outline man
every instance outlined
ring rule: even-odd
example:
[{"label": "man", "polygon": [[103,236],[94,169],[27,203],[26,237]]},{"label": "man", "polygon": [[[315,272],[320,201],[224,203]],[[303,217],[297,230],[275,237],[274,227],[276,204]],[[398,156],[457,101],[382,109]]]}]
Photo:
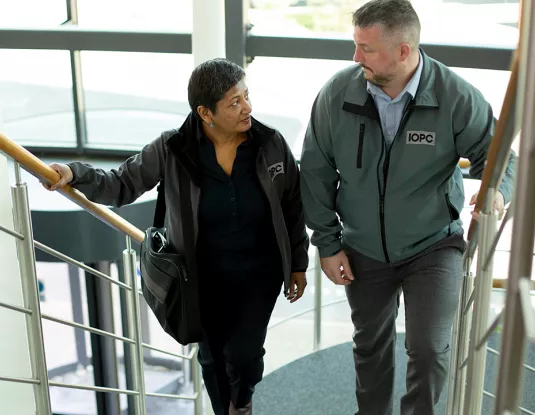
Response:
[{"label": "man", "polygon": [[[372,0],[357,10],[353,16],[356,65],[345,69],[333,76],[322,89],[314,103],[301,157],[302,191],[307,224],[314,232],[312,241],[319,249],[323,272],[336,284],[345,285],[354,325],[354,356],[356,372],[356,393],[360,415],[392,415],[393,407],[395,321],[402,291],[406,311],[407,392],[401,401],[401,415],[432,415],[445,384],[448,365],[452,322],[458,303],[462,271],[462,257],[465,247],[460,213],[464,203],[463,177],[457,164],[461,156],[471,161],[470,175],[476,178],[481,177],[494,127],[493,111],[480,92],[442,64],[430,58],[419,47],[420,21],[408,0]],[[496,210],[502,211],[511,198],[515,155],[511,154],[506,172],[495,201]]]}]

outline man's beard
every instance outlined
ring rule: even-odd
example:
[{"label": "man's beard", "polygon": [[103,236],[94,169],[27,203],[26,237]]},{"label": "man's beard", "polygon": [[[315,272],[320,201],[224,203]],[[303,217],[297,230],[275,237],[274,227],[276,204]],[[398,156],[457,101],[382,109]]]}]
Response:
[{"label": "man's beard", "polygon": [[369,68],[365,67],[371,74],[371,76],[372,77],[366,76],[366,80],[378,86],[385,86],[389,84],[395,77],[395,75],[391,72],[392,73],[387,73],[377,74],[370,70]]},{"label": "man's beard", "polygon": [[378,86],[385,86],[387,85],[393,80],[394,76],[392,75],[386,75],[382,74],[384,75],[374,75],[370,81],[372,83]]}]

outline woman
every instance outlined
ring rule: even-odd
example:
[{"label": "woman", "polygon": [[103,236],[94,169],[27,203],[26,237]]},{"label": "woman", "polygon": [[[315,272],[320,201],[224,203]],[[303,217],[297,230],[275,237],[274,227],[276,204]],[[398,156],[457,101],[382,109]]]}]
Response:
[{"label": "woman", "polygon": [[69,183],[97,203],[119,206],[130,203],[165,178],[165,190],[170,244],[179,252],[185,252],[180,223],[178,174],[187,174],[190,180],[194,221],[193,229],[198,229],[195,252],[200,288],[201,319],[205,338],[199,345],[199,358],[207,391],[216,415],[252,414],[252,397],[255,386],[262,378],[264,347],[267,325],[283,282],[286,296],[291,303],[302,297],[306,284],[305,272],[308,265],[308,237],[305,229],[297,163],[281,134],[251,117],[251,106],[242,68],[224,59],[215,59],[202,64],[194,70],[189,81],[188,96],[191,112],[180,129],[166,132],[124,163],[118,170],[104,171],[79,162],[52,166],[62,177],[56,185],[44,185],[52,191]]}]

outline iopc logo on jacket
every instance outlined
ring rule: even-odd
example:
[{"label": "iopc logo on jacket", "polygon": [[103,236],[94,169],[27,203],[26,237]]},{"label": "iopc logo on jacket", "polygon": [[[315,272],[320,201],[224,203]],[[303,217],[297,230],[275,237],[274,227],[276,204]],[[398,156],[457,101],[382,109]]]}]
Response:
[{"label": "iopc logo on jacket", "polygon": [[419,144],[435,146],[435,132],[417,131],[407,131],[407,139],[406,144]]},{"label": "iopc logo on jacket", "polygon": [[284,169],[283,162],[278,162],[268,167],[268,170],[272,179],[272,180],[279,174],[284,173]]}]

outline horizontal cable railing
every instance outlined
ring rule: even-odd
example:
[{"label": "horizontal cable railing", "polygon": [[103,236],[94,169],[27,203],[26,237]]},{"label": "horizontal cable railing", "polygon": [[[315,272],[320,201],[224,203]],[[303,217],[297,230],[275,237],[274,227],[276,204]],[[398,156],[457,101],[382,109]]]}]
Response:
[{"label": "horizontal cable railing", "polygon": [[[24,243],[27,250],[20,250],[27,255],[19,258],[25,301],[24,306],[0,302],[0,307],[25,314],[32,319],[28,325],[30,355],[32,359],[32,372],[35,379],[26,379],[15,377],[0,376],[0,381],[34,384],[36,388],[36,407],[38,415],[51,413],[49,387],[58,387],[130,395],[134,397],[136,415],[146,415],[146,396],[194,401],[195,415],[200,415],[202,411],[200,396],[200,375],[197,362],[198,347],[192,347],[189,354],[177,354],[142,342],[141,335],[139,294],[142,294],[137,284],[137,265],[135,252],[131,247],[131,238],[141,243],[144,237],[143,232],[107,208],[89,201],[85,196],[70,186],[65,186],[59,192],[109,226],[126,235],[126,248],[123,254],[125,277],[125,283],[116,280],[110,276],[34,240],[30,225],[22,229],[11,230],[0,225],[0,231],[16,238],[18,250]],[[121,336],[114,333],[46,314],[41,314],[37,289],[37,277],[35,273],[35,256],[34,252],[36,248],[124,290],[128,293],[127,300],[127,315],[129,336]],[[121,341],[132,346],[131,365],[133,373],[133,387],[129,389],[60,383],[48,380],[44,351],[41,320],[46,320],[108,338]],[[194,390],[191,395],[170,395],[145,392],[143,349],[149,349],[191,362]],[[26,184],[21,181],[20,166],[41,180],[53,183],[59,181],[59,174],[22,147],[0,134],[0,150],[15,160],[16,187],[13,193],[14,211],[18,217],[15,224],[25,223],[19,219],[23,216],[29,224],[30,218]],[[28,302],[26,298],[32,298],[34,303]]]}]

